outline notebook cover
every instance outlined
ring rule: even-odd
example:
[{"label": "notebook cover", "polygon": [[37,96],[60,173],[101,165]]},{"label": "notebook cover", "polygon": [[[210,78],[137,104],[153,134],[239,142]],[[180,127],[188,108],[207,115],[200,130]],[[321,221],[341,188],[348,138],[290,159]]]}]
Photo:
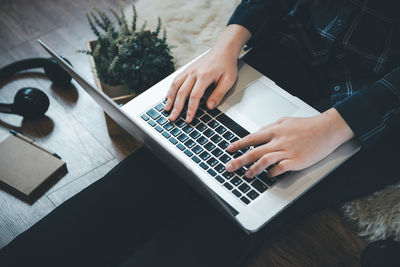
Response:
[{"label": "notebook cover", "polygon": [[10,134],[4,141],[0,143],[0,183],[5,189],[26,201],[30,202],[32,199],[40,189],[45,187],[47,181],[54,180],[51,178],[60,178],[67,172],[66,163],[52,155],[21,139]]}]

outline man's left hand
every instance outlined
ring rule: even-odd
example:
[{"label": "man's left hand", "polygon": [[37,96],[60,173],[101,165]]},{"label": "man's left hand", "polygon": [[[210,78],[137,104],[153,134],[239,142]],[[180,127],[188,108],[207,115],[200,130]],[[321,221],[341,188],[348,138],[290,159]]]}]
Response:
[{"label": "man's left hand", "polygon": [[258,146],[237,158],[232,160],[226,164],[227,171],[232,172],[243,166],[254,163],[247,171],[245,175],[248,177],[253,177],[271,165],[277,164],[267,172],[272,176],[277,176],[287,171],[296,170],[300,170],[310,166],[324,158],[345,142],[353,137],[354,133],[336,110],[332,108],[321,114],[313,117],[301,118],[285,117],[272,124],[265,126],[256,132],[245,137],[229,145],[227,149],[230,153],[249,146]]}]

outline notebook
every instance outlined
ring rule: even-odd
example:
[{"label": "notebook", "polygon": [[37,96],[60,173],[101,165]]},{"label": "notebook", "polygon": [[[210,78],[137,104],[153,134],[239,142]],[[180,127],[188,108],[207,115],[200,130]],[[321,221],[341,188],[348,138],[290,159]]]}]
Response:
[{"label": "notebook", "polygon": [[0,143],[0,189],[4,190],[29,203],[33,203],[43,193],[57,180],[67,173],[66,163],[52,154],[43,150],[27,141],[13,135],[11,135]]}]

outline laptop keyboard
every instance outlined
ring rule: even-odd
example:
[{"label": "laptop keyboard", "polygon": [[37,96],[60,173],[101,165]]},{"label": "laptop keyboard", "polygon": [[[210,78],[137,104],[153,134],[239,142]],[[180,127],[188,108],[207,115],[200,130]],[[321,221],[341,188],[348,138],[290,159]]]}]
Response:
[{"label": "laptop keyboard", "polygon": [[204,98],[203,97],[195,117],[191,123],[187,124],[184,119],[186,115],[186,107],[182,112],[178,119],[173,122],[169,122],[167,118],[169,114],[163,110],[166,102],[165,100],[156,105],[141,115],[141,118],[149,124],[156,131],[167,139],[183,153],[201,167],[211,177],[217,181],[237,198],[247,205],[258,198],[264,192],[274,185],[277,180],[268,176],[266,170],[251,179],[244,176],[248,166],[239,169],[232,173],[225,171],[225,164],[233,158],[236,158],[242,155],[247,151],[254,148],[251,147],[240,150],[232,154],[226,151],[227,146],[231,143],[249,134],[250,133],[217,109],[209,110],[206,108]]}]

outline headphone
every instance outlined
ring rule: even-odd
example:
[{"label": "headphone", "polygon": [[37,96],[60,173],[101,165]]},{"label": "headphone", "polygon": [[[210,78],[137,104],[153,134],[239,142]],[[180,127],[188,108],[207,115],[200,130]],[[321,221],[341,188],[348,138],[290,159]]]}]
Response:
[{"label": "headphone", "polygon": [[[10,104],[0,103],[0,112],[5,113],[17,114],[27,118],[35,118],[43,116],[48,109],[49,105],[49,98],[42,90],[31,87],[25,87],[20,89],[19,89],[14,98],[14,102]],[[0,83],[1,83],[13,75],[21,71],[36,68],[43,68],[46,76],[55,84],[61,86],[67,86],[71,81],[71,76],[61,67],[58,64],[53,58],[31,58],[12,63],[1,68],[0,71]],[[63,58],[66,62],[72,66],[70,62],[65,58]]]}]

